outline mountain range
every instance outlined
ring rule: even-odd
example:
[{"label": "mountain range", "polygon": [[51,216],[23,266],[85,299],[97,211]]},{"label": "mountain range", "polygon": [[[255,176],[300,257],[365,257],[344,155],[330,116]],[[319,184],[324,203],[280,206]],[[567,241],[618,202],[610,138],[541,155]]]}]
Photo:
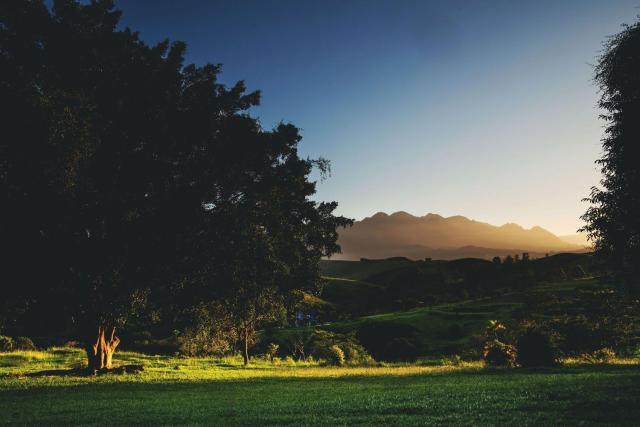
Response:
[{"label": "mountain range", "polygon": [[526,229],[517,224],[512,223],[496,226],[460,216],[445,217],[432,213],[419,217],[400,211],[389,215],[382,212],[355,222],[353,226],[340,231],[338,242],[342,249],[342,253],[334,255],[330,259],[345,260],[356,260],[362,258],[406,257],[412,259],[432,258],[437,259],[452,259],[472,257],[489,259],[494,257],[525,252],[529,252],[531,257],[539,257],[551,253],[585,251],[585,246],[566,241],[552,233],[538,226]]}]

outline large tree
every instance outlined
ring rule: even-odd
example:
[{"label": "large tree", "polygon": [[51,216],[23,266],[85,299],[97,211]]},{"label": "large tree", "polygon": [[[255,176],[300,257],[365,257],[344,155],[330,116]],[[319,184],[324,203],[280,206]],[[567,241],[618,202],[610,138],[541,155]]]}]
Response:
[{"label": "large tree", "polygon": [[164,42],[148,47],[134,31],[117,29],[120,14],[108,0],[82,4],[72,0],[57,0],[49,10],[42,1],[6,0],[0,6],[0,113],[2,120],[0,187],[2,210],[1,237],[9,251],[2,273],[3,293],[12,308],[35,314],[35,327],[57,331],[66,329],[82,334],[91,369],[110,368],[113,353],[120,342],[115,330],[154,298],[164,304],[172,294],[174,303],[197,304],[206,300],[230,298],[257,287],[285,295],[289,289],[314,287],[319,279],[317,260],[338,250],[336,228],[350,221],[333,215],[336,204],[311,201],[316,187],[309,177],[313,166],[325,167],[325,162],[299,158],[297,151],[300,135],[294,125],[282,124],[272,130],[264,130],[248,110],[259,103],[259,92],[247,93],[242,81],[229,88],[218,82],[219,65],[184,66],[185,44]]},{"label": "large tree", "polygon": [[595,72],[595,80],[599,86],[601,93],[599,105],[604,112],[601,117],[606,121],[606,130],[602,141],[604,154],[596,163],[600,165],[602,173],[601,188],[593,187],[590,196],[587,200],[592,204],[582,218],[587,222],[583,230],[587,232],[598,253],[606,259],[618,283],[630,291],[636,292],[640,291],[640,74],[640,22],[630,26],[625,26],[621,32],[606,42],[604,52],[599,59]]}]

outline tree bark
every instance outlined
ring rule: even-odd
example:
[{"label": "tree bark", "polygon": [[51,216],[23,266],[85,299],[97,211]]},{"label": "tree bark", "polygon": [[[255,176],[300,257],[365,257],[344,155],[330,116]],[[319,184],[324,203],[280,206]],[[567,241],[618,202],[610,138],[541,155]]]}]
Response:
[{"label": "tree bark", "polygon": [[115,334],[115,327],[111,328],[110,336],[108,342],[105,336],[106,327],[100,326],[98,329],[98,335],[94,344],[89,344],[86,349],[88,360],[88,370],[94,373],[98,371],[112,368],[112,362],[113,354],[120,342],[120,339]]},{"label": "tree bark", "polygon": [[249,356],[248,349],[249,345],[248,332],[245,331],[244,338],[244,347],[243,356],[244,366],[247,366],[249,362]]}]

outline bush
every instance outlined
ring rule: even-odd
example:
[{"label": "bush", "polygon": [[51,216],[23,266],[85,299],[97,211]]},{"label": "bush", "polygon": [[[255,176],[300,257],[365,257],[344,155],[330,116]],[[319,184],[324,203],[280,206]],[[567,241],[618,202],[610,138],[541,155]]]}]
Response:
[{"label": "bush", "polygon": [[231,337],[236,336],[236,331],[231,320],[227,315],[227,313],[222,305],[211,304],[207,305],[201,305],[193,310],[193,326],[186,329],[178,336],[179,352],[184,355],[191,356],[207,356],[211,355],[220,356],[227,354],[232,350],[232,341]]},{"label": "bush", "polygon": [[450,340],[456,340],[460,339],[464,337],[464,331],[462,327],[458,324],[451,324],[449,327],[448,325],[446,337]]},{"label": "bush", "polygon": [[413,339],[402,337],[391,339],[385,349],[385,360],[405,361],[410,362],[414,361],[423,353],[419,344]]},{"label": "bush", "polygon": [[333,345],[329,347],[329,356],[328,360],[331,365],[338,366],[343,366],[345,363],[345,355],[342,349],[337,345]]},{"label": "bush", "polygon": [[36,348],[33,342],[30,338],[26,337],[15,337],[13,340],[13,349],[16,350],[23,350],[27,351],[36,350]]},{"label": "bush", "polygon": [[613,362],[615,358],[616,354],[614,350],[610,348],[602,348],[591,353],[585,354],[581,357],[586,361],[590,363],[602,363],[604,364]]},{"label": "bush", "polygon": [[541,367],[552,366],[556,364],[556,350],[551,341],[548,335],[539,330],[529,329],[518,336],[516,344],[517,358],[518,363],[523,367]]},{"label": "bush", "polygon": [[266,354],[271,362],[273,363],[274,359],[275,358],[277,354],[279,349],[279,345],[274,343],[270,343],[267,348]]},{"label": "bush", "polygon": [[358,339],[367,350],[376,360],[393,361],[413,361],[419,356],[424,354],[425,350],[419,339],[419,331],[414,327],[408,324],[391,322],[371,322],[365,324],[358,329],[356,336]]},{"label": "bush", "polygon": [[11,351],[12,351],[14,347],[14,343],[12,338],[8,336],[6,336],[0,335],[0,351],[6,352]]},{"label": "bush", "polygon": [[[187,354],[187,341],[185,340],[185,336],[172,336],[162,339],[146,339],[130,341],[125,341],[123,348],[123,350],[127,350],[156,355],[162,354],[167,355],[172,355],[182,350],[182,354]],[[197,347],[190,349],[195,353],[192,355],[197,355]],[[181,350],[180,345],[184,346]],[[191,344],[195,344],[193,341]]]},{"label": "bush", "polygon": [[336,358],[332,347],[337,346],[342,353],[344,361],[354,365],[367,364],[371,363],[371,358],[365,349],[356,338],[354,334],[341,334],[319,329],[316,329],[309,338],[307,346],[309,354],[318,359],[324,359],[330,361]]},{"label": "bush", "polygon": [[458,366],[462,365],[463,361],[461,356],[456,354],[442,359],[442,364],[445,366]]},{"label": "bush", "polygon": [[441,355],[445,356],[449,356],[463,353],[465,349],[465,346],[461,344],[457,343],[449,343],[451,344],[447,344],[442,348],[441,353]]},{"label": "bush", "polygon": [[482,354],[485,363],[491,366],[506,366],[511,367],[515,365],[517,354],[516,349],[512,345],[504,343],[496,339],[486,342]]},{"label": "bush", "polygon": [[598,330],[594,326],[589,324],[584,318],[579,318],[575,319],[563,319],[556,322],[553,326],[564,338],[562,345],[562,349],[565,354],[574,354],[572,355],[587,353],[601,347],[602,339]]}]

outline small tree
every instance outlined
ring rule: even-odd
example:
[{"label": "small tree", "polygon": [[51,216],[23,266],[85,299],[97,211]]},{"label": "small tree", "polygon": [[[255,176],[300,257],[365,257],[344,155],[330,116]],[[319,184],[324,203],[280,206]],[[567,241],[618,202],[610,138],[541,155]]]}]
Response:
[{"label": "small tree", "polygon": [[237,333],[241,346],[244,366],[248,365],[250,358],[249,350],[256,343],[257,337],[257,333],[260,327],[267,323],[285,319],[285,311],[282,299],[275,289],[253,288],[243,288],[238,290],[239,294],[232,299],[227,301],[227,306],[235,323]]}]

